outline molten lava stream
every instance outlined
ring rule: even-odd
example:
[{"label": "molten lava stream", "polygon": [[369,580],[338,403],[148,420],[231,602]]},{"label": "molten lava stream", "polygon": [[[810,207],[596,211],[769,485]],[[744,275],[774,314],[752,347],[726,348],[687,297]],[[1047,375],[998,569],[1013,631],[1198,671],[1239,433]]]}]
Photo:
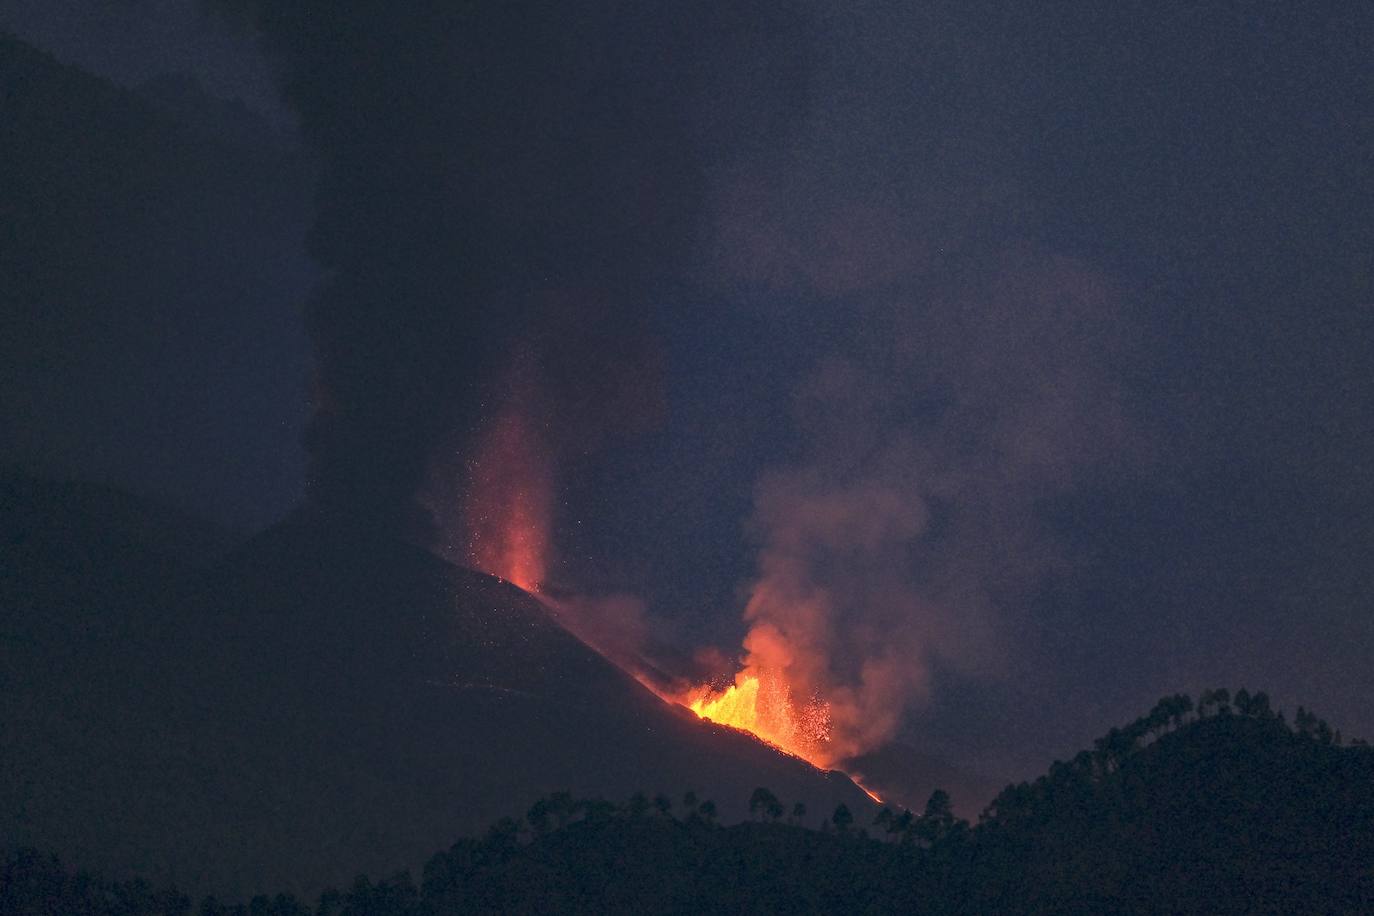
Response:
[{"label": "molten lava stream", "polygon": [[747,669],[736,676],[735,683],[720,691],[705,685],[689,692],[680,702],[702,718],[746,731],[790,754],[804,759],[818,767],[825,769],[829,762],[830,716],[829,704],[817,698],[799,705],[794,701],[791,688],[777,672]]}]

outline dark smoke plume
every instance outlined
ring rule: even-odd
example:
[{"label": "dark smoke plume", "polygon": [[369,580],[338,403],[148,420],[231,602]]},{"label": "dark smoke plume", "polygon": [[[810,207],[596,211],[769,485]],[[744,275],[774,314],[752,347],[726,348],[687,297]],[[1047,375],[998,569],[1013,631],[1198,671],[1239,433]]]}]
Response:
[{"label": "dark smoke plume", "polygon": [[[500,380],[516,343],[535,348],[541,375],[553,376],[591,354],[623,353],[633,362],[644,343],[640,313],[654,289],[673,280],[699,221],[705,167],[718,165],[739,151],[768,144],[803,95],[802,31],[799,18],[776,5],[768,12],[701,2],[651,4],[494,2],[397,4],[277,0],[218,0],[257,29],[280,74],[281,89],[323,165],[309,250],[329,274],[307,307],[316,358],[315,412],[308,436],[312,504],[365,523],[413,529],[426,523],[412,499],[437,448],[468,438],[501,397]],[[569,395],[576,405],[597,394],[580,381]]]},{"label": "dark smoke plume", "polygon": [[[823,356],[795,400],[797,447],[773,460],[757,482],[751,526],[759,556],[747,592],[744,665],[781,673],[799,698],[825,697],[834,717],[833,759],[869,750],[898,733],[906,710],[926,697],[938,665],[983,674],[1003,666],[1016,607],[1064,559],[1042,526],[1037,507],[1132,453],[1138,439],[1124,415],[1121,369],[1134,347],[1116,290],[1091,267],[1024,240],[1035,221],[1013,132],[1026,130],[1032,99],[1016,79],[1016,27],[986,34],[987,17],[950,6],[868,5],[859,13],[813,3],[806,18],[778,4],[401,4],[231,0],[260,29],[280,68],[283,91],[324,163],[311,249],[330,276],[310,305],[320,393],[309,441],[313,503],[367,523],[414,527],[431,520],[413,506],[436,461],[450,465],[448,492],[426,502],[467,516],[443,520],[453,556],[541,592],[556,563],[557,475],[622,429],[652,427],[662,409],[649,304],[663,288],[689,281],[723,296],[760,289],[774,347]],[[571,627],[615,657],[632,656],[646,628],[644,603],[622,595],[602,602],[578,595],[559,604]],[[825,33],[824,46],[804,40],[813,25]]]}]

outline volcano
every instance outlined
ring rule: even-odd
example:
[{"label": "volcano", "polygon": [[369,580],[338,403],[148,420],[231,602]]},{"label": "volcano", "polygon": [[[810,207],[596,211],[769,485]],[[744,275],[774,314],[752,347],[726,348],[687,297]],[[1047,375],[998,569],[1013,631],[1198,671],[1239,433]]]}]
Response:
[{"label": "volcano", "polygon": [[[555,791],[622,802],[636,791],[679,798],[689,789],[715,802],[724,821],[744,818],[752,789],[765,785],[786,803],[803,802],[817,821],[843,802],[864,821],[874,802],[843,774],[819,770],[752,737],[665,702],[566,631],[538,599],[501,579],[449,564],[413,544],[303,517],[268,530],[205,568],[166,573],[166,562],[120,569],[115,577],[154,578],[163,585],[117,591],[147,599],[101,602],[92,589],[53,590],[16,567],[6,572],[24,598],[10,626],[27,641],[7,653],[0,828],[9,843],[54,851],[74,866],[177,883],[186,891],[234,896],[283,889],[309,895],[363,873],[419,868],[428,856]],[[69,626],[24,626],[22,617],[77,621]],[[60,554],[66,547],[54,541],[27,550]],[[51,654],[68,660],[60,668],[34,663]]]}]

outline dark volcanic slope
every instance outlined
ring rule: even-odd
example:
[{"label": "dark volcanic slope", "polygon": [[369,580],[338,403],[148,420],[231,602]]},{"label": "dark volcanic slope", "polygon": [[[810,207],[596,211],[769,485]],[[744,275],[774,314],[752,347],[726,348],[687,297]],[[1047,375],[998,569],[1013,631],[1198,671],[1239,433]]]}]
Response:
[{"label": "dark volcanic slope", "polygon": [[905,808],[918,813],[924,810],[926,802],[935,790],[943,790],[951,796],[952,810],[959,816],[976,821],[979,813],[995,796],[1003,785],[970,768],[955,765],[935,755],[926,754],[907,744],[895,742],[876,750],[843,762],[844,771],[852,774],[868,788],[879,794],[888,805],[896,809]]},{"label": "dark volcanic slope", "polygon": [[[366,871],[376,874],[419,865],[437,849],[557,789],[621,800],[636,790],[679,794],[688,787],[717,802],[725,819],[742,816],[752,788],[764,784],[786,801],[802,800],[818,820],[842,801],[862,815],[872,803],[843,775],[823,774],[738,732],[703,723],[685,710],[664,703],[559,627],[533,597],[492,577],[457,568],[402,542],[340,534],[323,525],[285,525],[267,532],[223,563],[195,596],[177,597],[165,631],[131,636],[139,644],[106,646],[118,682],[106,679],[100,701],[76,704],[71,715],[52,719],[41,709],[27,708],[5,740],[4,835],[57,852],[75,864],[172,879],[191,889],[237,894],[272,887],[308,892]],[[87,684],[69,683],[60,689],[86,694]],[[39,685],[24,684],[20,693],[37,698]]]},{"label": "dark volcanic slope", "polygon": [[83,719],[108,713],[109,679],[121,684],[130,668],[146,668],[150,658],[130,658],[148,642],[146,635],[166,630],[164,615],[176,605],[173,596],[195,582],[202,570],[227,553],[234,540],[229,533],[165,505],[109,487],[83,483],[38,479],[13,471],[0,472],[0,711],[7,744],[29,718],[74,716]]}]

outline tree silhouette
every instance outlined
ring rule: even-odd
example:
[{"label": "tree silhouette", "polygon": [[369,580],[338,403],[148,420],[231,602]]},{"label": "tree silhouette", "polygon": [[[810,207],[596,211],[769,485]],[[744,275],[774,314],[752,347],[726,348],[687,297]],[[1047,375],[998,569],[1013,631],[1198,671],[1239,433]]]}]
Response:
[{"label": "tree silhouette", "polygon": [[1163,700],[1165,714],[1171,727],[1176,729],[1182,726],[1195,707],[1191,696],[1185,693],[1177,693]]},{"label": "tree silhouette", "polygon": [[550,795],[547,800],[548,810],[559,828],[564,827],[576,812],[576,806],[570,792],[564,791],[559,791]]},{"label": "tree silhouette", "polygon": [[584,819],[588,821],[603,822],[610,821],[615,817],[617,809],[615,803],[602,799],[589,799],[580,804]]},{"label": "tree silhouette", "polygon": [[891,831],[898,836],[900,842],[904,844],[911,843],[914,838],[915,815],[909,810],[904,808],[901,813],[892,820]]},{"label": "tree silhouette", "polygon": [[1225,688],[1205,689],[1200,696],[1198,703],[1198,712],[1200,716],[1206,715],[1206,711],[1215,706],[1219,714],[1229,714],[1231,710],[1229,705],[1230,701],[1229,691]]},{"label": "tree silhouette", "polygon": [[[843,803],[819,830],[755,823],[726,828],[712,824],[715,806],[687,792],[683,803],[705,819],[641,816],[656,807],[642,792],[620,805],[556,793],[533,804],[527,816],[534,838],[508,817],[480,836],[463,838],[427,862],[419,889],[405,873],[376,883],[363,876],[344,892],[324,892],[313,910],[284,895],[225,905],[207,899],[197,911],[207,916],[437,916],[473,912],[551,912],[578,900],[586,912],[662,909],[665,901],[690,902],[694,911],[1103,912],[1115,901],[1150,901],[1132,912],[1367,912],[1374,887],[1374,752],[1360,742],[1341,749],[1333,729],[1304,706],[1296,716],[1304,731],[1291,730],[1254,692],[1238,698],[1237,714],[1202,717],[1120,757],[1111,769],[1103,767],[1102,752],[1082,752],[1031,782],[1009,786],[988,806],[976,828],[955,817],[948,792],[935,790],[918,816],[884,807],[873,822],[896,842],[870,840]],[[95,916],[164,916],[197,912],[186,897],[140,882],[67,875],[55,860],[22,850],[0,858],[0,913],[86,913]],[[1184,714],[1177,694],[1099,744],[1110,750],[1149,731],[1140,724]],[[760,788],[750,799],[756,818],[776,821],[783,809],[771,791]],[[1217,896],[1218,881],[1245,892]],[[799,802],[790,809],[798,820],[806,811]]]},{"label": "tree silhouette", "polygon": [[953,813],[949,794],[941,789],[936,789],[927,801],[924,812],[916,823],[915,832],[918,837],[933,845],[937,843],[950,834],[957,820]]},{"label": "tree silhouette", "polygon": [[541,836],[548,832],[551,826],[550,822],[552,813],[549,800],[542,798],[533,803],[526,814],[526,820],[536,834]]},{"label": "tree silhouette", "polygon": [[751,816],[758,815],[766,816],[769,820],[775,821],[781,818],[784,809],[780,801],[772,792],[765,788],[760,787],[755,789],[750,798],[749,809]]},{"label": "tree silhouette", "polygon": [[1136,748],[1136,737],[1126,730],[1112,727],[1106,735],[1095,740],[1095,745],[1098,760],[1104,772],[1110,773],[1120,768],[1121,764]]},{"label": "tree silhouette", "polygon": [[913,829],[914,817],[909,809],[903,809],[899,812],[884,806],[874,819],[874,826],[881,828],[887,835],[903,843],[909,843],[913,837]]},{"label": "tree silhouette", "polygon": [[631,817],[636,818],[643,817],[648,811],[650,807],[650,803],[646,795],[642,792],[636,792],[631,797],[627,804],[627,812]]},{"label": "tree silhouette", "polygon": [[508,848],[513,847],[518,844],[521,832],[521,824],[512,817],[503,817],[491,825],[487,834],[487,842],[495,847]]}]

